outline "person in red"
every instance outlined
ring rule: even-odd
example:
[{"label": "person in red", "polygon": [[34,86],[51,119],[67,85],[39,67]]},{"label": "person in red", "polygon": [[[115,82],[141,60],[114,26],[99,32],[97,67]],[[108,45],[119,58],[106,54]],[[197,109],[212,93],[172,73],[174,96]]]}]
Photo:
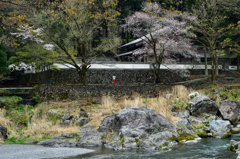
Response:
[{"label": "person in red", "polygon": [[116,76],[113,76],[113,86],[115,84],[115,80]]}]

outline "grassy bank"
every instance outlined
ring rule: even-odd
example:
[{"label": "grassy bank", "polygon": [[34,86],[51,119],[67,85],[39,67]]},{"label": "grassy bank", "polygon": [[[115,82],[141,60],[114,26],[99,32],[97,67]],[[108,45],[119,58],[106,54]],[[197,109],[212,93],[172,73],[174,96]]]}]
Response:
[{"label": "grassy bank", "polygon": [[[90,124],[98,127],[103,119],[107,116],[116,113],[125,108],[144,105],[155,110],[174,123],[180,120],[180,118],[174,117],[169,109],[174,103],[177,107],[178,111],[184,111],[190,98],[189,94],[196,91],[202,95],[209,96],[218,103],[220,101],[230,97],[235,100],[240,99],[240,93],[239,89],[226,89],[224,86],[213,84],[202,90],[192,90],[182,86],[174,86],[171,91],[160,92],[158,97],[148,97],[137,94],[130,96],[117,97],[115,96],[103,96],[100,98],[91,98],[91,97],[70,101],[48,101],[41,103],[34,107],[30,106],[23,106],[18,104],[14,98],[15,102],[10,108],[5,106],[0,108],[0,124],[8,128],[9,140],[5,143],[23,143],[29,141],[37,141],[44,140],[59,134],[69,132],[75,132],[80,128],[74,124],[70,123],[70,126],[64,128],[59,125],[62,120],[58,115],[48,116],[47,111],[52,108],[57,113],[65,114],[68,109],[70,114],[74,116],[80,114],[80,108],[83,108],[88,114],[91,119]],[[1,97],[5,100],[7,98]]]}]

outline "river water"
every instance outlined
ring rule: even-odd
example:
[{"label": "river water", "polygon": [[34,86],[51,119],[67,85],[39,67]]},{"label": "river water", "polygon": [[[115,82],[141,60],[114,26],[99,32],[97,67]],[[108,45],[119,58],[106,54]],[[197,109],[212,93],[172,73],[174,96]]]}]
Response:
[{"label": "river water", "polygon": [[231,152],[227,150],[227,146],[229,145],[231,139],[233,139],[237,141],[240,141],[240,134],[233,134],[232,137],[224,139],[208,138],[204,138],[198,143],[192,144],[180,145],[175,147],[170,151],[152,151],[142,150],[120,151],[113,151],[109,149],[104,148],[98,149],[96,149],[96,152],[80,156],[70,158],[73,159],[235,159],[237,156],[235,152]]}]

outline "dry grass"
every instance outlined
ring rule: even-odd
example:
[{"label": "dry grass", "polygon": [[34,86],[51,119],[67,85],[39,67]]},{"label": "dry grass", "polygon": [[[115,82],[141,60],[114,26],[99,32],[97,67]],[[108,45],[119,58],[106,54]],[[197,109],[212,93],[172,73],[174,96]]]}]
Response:
[{"label": "dry grass", "polygon": [[[61,108],[55,107],[58,105],[55,103],[51,103],[50,106],[46,106],[46,104],[40,104],[38,108],[34,110],[34,114],[37,114],[33,116],[31,124],[29,122],[27,127],[23,127],[23,128],[16,126],[9,117],[4,115],[7,113],[3,110],[0,111],[0,124],[4,126],[8,129],[8,138],[15,137],[22,137],[31,136],[27,139],[33,141],[37,141],[42,140],[44,136],[47,137],[52,137],[62,133],[72,132],[76,132],[79,128],[79,126],[72,125],[71,123],[69,127],[62,127],[59,125],[61,121],[59,120],[55,123],[47,119],[46,111],[54,108],[60,112],[62,112],[66,111],[65,107]],[[41,109],[43,113],[44,112],[40,117],[38,114]],[[62,106],[62,105],[63,104],[59,105]]]},{"label": "dry grass", "polygon": [[[170,106],[174,104],[175,104],[175,99],[178,98],[179,103],[187,103],[189,99],[188,96],[192,91],[193,90],[189,90],[184,86],[178,85],[180,86],[174,86],[170,92],[168,91],[160,93],[160,95],[156,98],[144,98],[142,97],[138,94],[134,94],[130,99],[126,97],[123,97],[120,101],[116,101],[114,97],[108,96],[103,96],[101,101],[101,105],[99,106],[97,110],[91,112],[90,115],[92,119],[91,124],[96,126],[97,127],[99,126],[102,119],[107,116],[120,111],[125,108],[136,106],[135,107],[143,106],[144,105],[155,110],[157,112],[165,117],[174,123],[175,123],[181,119],[173,116],[171,111],[170,110]],[[179,110],[181,109],[183,108],[179,108]]]},{"label": "dry grass", "polygon": [[[165,117],[174,123],[175,123],[181,119],[173,116],[169,106],[174,105],[177,97],[179,103],[187,103],[189,99],[188,96],[192,91],[183,86],[174,86],[171,91],[161,92],[159,96],[155,98],[145,98],[138,94],[135,94],[130,97],[125,96],[117,99],[113,96],[103,96],[101,99],[101,104],[92,104],[88,105],[84,99],[72,101],[64,102],[65,101],[57,102],[49,101],[38,105],[33,111],[34,115],[32,119],[32,123],[30,124],[19,132],[19,128],[12,122],[10,118],[5,116],[6,112],[4,110],[0,110],[0,122],[3,126],[7,127],[9,133],[9,137],[30,136],[29,140],[37,141],[41,140],[45,136],[51,137],[62,133],[71,132],[77,132],[78,126],[71,125],[70,127],[64,128],[60,127],[59,124],[61,121],[59,120],[55,123],[47,119],[47,115],[46,112],[50,109],[54,109],[58,113],[64,114],[68,110],[71,115],[79,115],[80,111],[80,107],[84,108],[89,115],[92,120],[89,124],[99,127],[102,120],[107,116],[120,111],[125,108],[136,106],[137,107],[145,105],[147,108],[151,108]],[[84,106],[81,104],[85,104]]]}]

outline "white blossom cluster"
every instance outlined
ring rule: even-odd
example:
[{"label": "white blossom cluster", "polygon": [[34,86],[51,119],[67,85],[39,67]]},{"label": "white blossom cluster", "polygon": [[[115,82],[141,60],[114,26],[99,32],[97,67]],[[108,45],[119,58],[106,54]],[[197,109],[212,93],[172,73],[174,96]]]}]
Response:
[{"label": "white blossom cluster", "polygon": [[193,92],[189,94],[189,98],[192,99],[200,94],[197,92]]},{"label": "white blossom cluster", "polygon": [[[44,41],[39,38],[37,38],[34,34],[34,33],[38,36],[42,35],[43,29],[44,28],[38,28],[34,30],[33,31],[33,27],[27,26],[19,26],[18,31],[17,33],[11,33],[11,34],[16,36],[17,37],[22,37],[23,40],[25,40],[29,39],[38,43],[44,43]],[[54,45],[50,44],[44,44],[43,46],[46,50],[53,51]]]},{"label": "white blossom cluster", "polygon": [[19,64],[17,65],[15,64],[8,65],[10,66],[7,68],[11,69],[11,72],[15,71],[13,70],[20,71],[27,71],[25,70],[34,71],[35,69],[35,63],[32,63],[32,65],[28,65],[22,62]]}]

